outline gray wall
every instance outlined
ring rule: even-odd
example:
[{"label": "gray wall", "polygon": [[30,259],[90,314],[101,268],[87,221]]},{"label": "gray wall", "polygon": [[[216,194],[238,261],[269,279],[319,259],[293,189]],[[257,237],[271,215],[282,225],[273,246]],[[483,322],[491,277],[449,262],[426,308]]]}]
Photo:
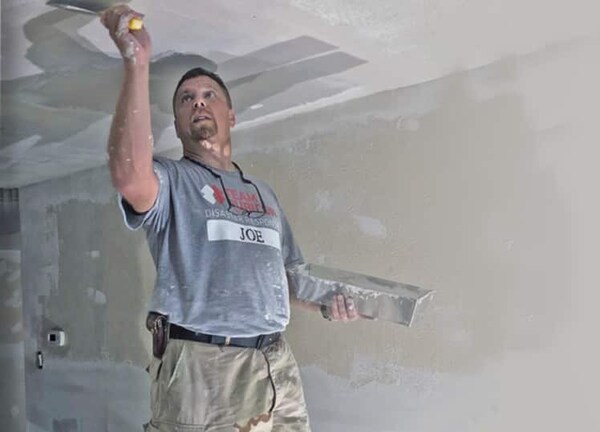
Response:
[{"label": "gray wall", "polygon": [[[580,40],[416,86],[391,91],[251,129],[238,129],[234,137],[235,158],[251,173],[261,176],[275,187],[308,260],[436,289],[437,296],[416,327],[409,329],[384,322],[330,323],[306,312],[294,311],[288,337],[301,365],[315,432],[362,431],[460,432],[598,430],[600,415],[595,406],[600,378],[596,329],[600,325],[597,263],[599,204],[595,198],[598,181],[597,117],[599,95],[598,41]],[[124,230],[104,168],[24,188],[21,207],[27,418],[31,430],[130,430],[147,418],[147,381],[143,370],[149,357],[143,317],[154,274],[142,234]],[[54,350],[44,344],[45,331],[55,326],[66,329],[70,346]],[[38,348],[45,352],[46,368],[36,370],[32,359]]]},{"label": "gray wall", "polygon": [[[144,327],[146,302],[151,288],[153,273],[145,248],[143,233],[126,233],[116,206],[116,198],[106,170],[101,168],[23,188],[21,192],[21,219],[23,250],[22,277],[24,309],[25,347],[25,365],[28,431],[120,431],[139,430],[149,415],[148,398],[149,386],[144,369],[149,360],[149,341]],[[65,347],[51,346],[47,340],[48,330],[64,329],[68,342]],[[44,355],[44,368],[40,370],[35,363],[37,350]]]},{"label": "gray wall", "polygon": [[254,172],[274,184],[309,261],[436,289],[437,296],[419,324],[410,329],[381,322],[361,322],[348,325],[333,325],[298,311],[288,332],[303,370],[315,430],[440,432],[600,430],[600,415],[595,406],[600,375],[597,368],[600,352],[597,342],[599,279],[596,269],[600,205],[597,199],[599,142],[597,119],[600,96],[598,49],[599,39],[575,41],[412,87],[391,91],[288,119],[263,128],[239,131],[237,144]]}]

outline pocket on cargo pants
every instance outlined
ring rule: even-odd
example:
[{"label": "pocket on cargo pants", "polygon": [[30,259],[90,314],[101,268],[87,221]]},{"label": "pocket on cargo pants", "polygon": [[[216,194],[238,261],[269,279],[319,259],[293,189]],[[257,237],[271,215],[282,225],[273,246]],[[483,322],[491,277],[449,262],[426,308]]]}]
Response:
[{"label": "pocket on cargo pants", "polygon": [[[171,339],[159,369],[155,361],[151,369],[157,376],[155,384],[156,391],[153,403],[153,417],[150,431],[172,431],[176,429],[181,431],[232,432],[246,430],[245,426],[256,421],[268,417],[275,395],[269,372],[268,364],[262,352],[249,348],[224,347],[203,343]],[[270,430],[270,425],[261,420],[257,425],[250,427],[251,431]]]},{"label": "pocket on cargo pants", "polygon": [[[149,364],[146,369],[149,375],[151,387],[150,396],[150,402],[152,415],[154,415],[155,410],[155,406],[157,402],[158,398],[158,392],[157,383],[160,373],[162,366],[162,359],[157,358],[153,356]],[[143,430],[146,432],[161,432],[154,424],[153,426],[152,419],[150,422],[143,425]]]},{"label": "pocket on cargo pants", "polygon": [[157,385],[161,370],[163,365],[163,361],[153,356],[151,361],[147,369],[150,376],[151,384],[151,390],[150,399],[151,407],[153,414],[155,411],[155,405],[158,399],[158,385]]}]

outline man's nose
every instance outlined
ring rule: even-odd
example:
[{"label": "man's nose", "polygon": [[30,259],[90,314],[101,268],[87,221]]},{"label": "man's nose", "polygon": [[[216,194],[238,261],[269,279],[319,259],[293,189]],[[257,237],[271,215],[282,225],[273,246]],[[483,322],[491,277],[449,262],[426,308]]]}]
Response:
[{"label": "man's nose", "polygon": [[194,108],[205,108],[207,106],[204,100],[203,99],[199,99],[194,102]]}]

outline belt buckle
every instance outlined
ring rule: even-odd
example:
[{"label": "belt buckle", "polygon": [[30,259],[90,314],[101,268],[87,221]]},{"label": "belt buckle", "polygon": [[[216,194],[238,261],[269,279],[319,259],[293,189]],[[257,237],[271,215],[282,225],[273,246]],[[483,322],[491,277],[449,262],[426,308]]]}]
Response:
[{"label": "belt buckle", "polygon": [[231,337],[227,336],[211,336],[210,343],[213,344],[221,346],[229,346],[231,343]]}]

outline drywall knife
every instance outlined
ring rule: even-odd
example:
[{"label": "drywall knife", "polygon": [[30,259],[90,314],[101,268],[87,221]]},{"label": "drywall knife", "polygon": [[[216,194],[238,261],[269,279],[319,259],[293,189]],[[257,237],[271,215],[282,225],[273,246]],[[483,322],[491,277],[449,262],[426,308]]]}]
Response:
[{"label": "drywall knife", "polygon": [[[97,16],[114,4],[105,1],[93,0],[51,0],[46,3],[49,7],[50,6],[67,10],[78,13],[83,13]],[[142,19],[135,17],[130,20],[128,27],[131,30],[139,30],[143,27],[143,23]]]}]

